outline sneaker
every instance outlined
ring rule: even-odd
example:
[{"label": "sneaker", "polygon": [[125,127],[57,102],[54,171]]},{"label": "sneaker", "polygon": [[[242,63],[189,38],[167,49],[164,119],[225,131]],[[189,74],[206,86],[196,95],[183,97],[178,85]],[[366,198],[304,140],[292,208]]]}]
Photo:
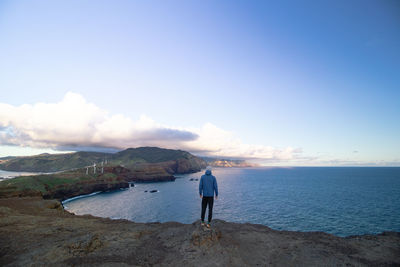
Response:
[{"label": "sneaker", "polygon": [[205,222],[203,220],[201,223],[201,226],[205,226]]},{"label": "sneaker", "polygon": [[205,226],[208,228],[212,227],[211,226],[211,224],[209,223]]}]

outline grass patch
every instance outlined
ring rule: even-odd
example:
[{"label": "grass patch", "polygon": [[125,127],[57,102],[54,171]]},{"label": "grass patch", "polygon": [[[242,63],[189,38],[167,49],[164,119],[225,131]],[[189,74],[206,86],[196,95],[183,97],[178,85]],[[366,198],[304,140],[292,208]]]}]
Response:
[{"label": "grass patch", "polygon": [[7,189],[11,189],[17,191],[30,190],[39,191],[45,193],[55,188],[63,185],[67,186],[78,183],[87,182],[94,181],[92,182],[100,181],[106,179],[113,183],[112,179],[114,179],[118,176],[112,173],[99,174],[90,174],[86,175],[86,169],[82,170],[77,170],[64,172],[53,174],[47,174],[31,176],[23,176],[10,179],[6,180],[0,182],[0,190],[7,191]]}]

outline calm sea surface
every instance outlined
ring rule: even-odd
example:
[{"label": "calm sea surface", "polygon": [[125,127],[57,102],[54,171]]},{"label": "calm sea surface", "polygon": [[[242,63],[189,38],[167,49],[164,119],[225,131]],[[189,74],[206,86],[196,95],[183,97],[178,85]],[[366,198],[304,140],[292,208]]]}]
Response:
[{"label": "calm sea surface", "polygon": [[[384,231],[400,231],[400,168],[340,167],[298,167],[296,168],[286,168],[214,169],[213,173],[217,178],[220,196],[214,203],[214,218],[235,222],[247,222],[267,225],[275,230],[322,231],[341,236],[377,233]],[[76,214],[91,214],[96,216],[127,219],[137,222],[156,222],[176,221],[184,223],[191,223],[199,219],[201,201],[198,195],[198,181],[190,181],[191,178],[200,178],[202,172],[178,177],[175,182],[151,183],[139,183],[126,190],[98,194],[65,202],[64,206],[70,211]],[[144,192],[157,189],[157,193]]]}]

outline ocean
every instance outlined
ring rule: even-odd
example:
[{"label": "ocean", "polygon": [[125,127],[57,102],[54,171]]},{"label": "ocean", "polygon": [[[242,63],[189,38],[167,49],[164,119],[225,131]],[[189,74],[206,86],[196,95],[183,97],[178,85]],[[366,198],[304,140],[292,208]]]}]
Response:
[{"label": "ocean", "polygon": [[[213,218],[232,222],[262,224],[277,230],[304,231],[321,231],[340,236],[380,233],[384,231],[400,231],[400,168],[394,167],[295,167],[293,168],[214,168],[213,173],[217,178],[219,189],[219,198],[214,203]],[[64,201],[64,208],[76,214],[88,214],[116,219],[125,219],[137,222],[160,222],[175,221],[183,223],[191,223],[199,219],[201,202],[198,193],[198,181],[190,179],[199,179],[203,172],[179,176],[174,182],[148,183],[137,183],[130,189],[96,194],[86,197]],[[158,190],[150,194],[149,190]]]}]

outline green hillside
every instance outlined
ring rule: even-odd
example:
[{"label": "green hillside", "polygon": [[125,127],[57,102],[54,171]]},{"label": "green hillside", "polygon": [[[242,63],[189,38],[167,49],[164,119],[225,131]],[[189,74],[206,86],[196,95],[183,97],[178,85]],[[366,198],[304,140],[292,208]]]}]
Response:
[{"label": "green hillside", "polygon": [[136,170],[138,165],[152,165],[162,163],[162,167],[170,173],[181,173],[198,171],[205,166],[205,161],[185,151],[168,149],[164,149],[156,147],[140,147],[138,148],[131,148],[115,153],[85,152],[80,152],[61,154],[42,154],[34,156],[24,157],[16,157],[0,162],[0,169],[10,171],[45,172],[54,172],[86,167],[94,163],[99,164],[106,159],[108,166],[113,165],[122,165]]},{"label": "green hillside", "polygon": [[53,172],[85,167],[85,166],[92,165],[93,163],[102,161],[108,154],[107,153],[91,152],[74,152],[76,153],[56,154],[42,154],[34,156],[22,157],[15,157],[4,161],[0,163],[0,169],[10,171],[44,172]]},{"label": "green hillside", "polygon": [[129,148],[114,154],[113,160],[115,161],[119,160],[121,163],[126,164],[132,163],[132,161],[138,162],[155,163],[163,162],[180,159],[191,159],[195,157],[191,154],[185,151],[168,149],[163,149],[156,147],[140,147],[138,148]]},{"label": "green hillside", "polygon": [[41,175],[25,176],[17,177],[12,179],[6,180],[0,182],[0,191],[7,187],[15,187],[18,191],[28,190],[32,190],[39,191],[44,193],[55,188],[60,185],[73,184],[80,182],[85,182],[95,180],[101,178],[113,178],[117,176],[115,174],[109,173],[103,175],[90,173],[87,176],[84,169],[80,169],[78,170],[70,171],[53,174]]},{"label": "green hillside", "polygon": [[102,173],[98,172],[95,174],[90,172],[86,175],[86,168],[55,173],[29,176],[23,176],[5,180],[0,182],[0,198],[20,196],[41,196],[45,198],[51,198],[64,199],[80,195],[101,191],[114,190],[129,187],[129,184],[124,177],[117,173],[113,173],[114,169],[109,168]]}]

